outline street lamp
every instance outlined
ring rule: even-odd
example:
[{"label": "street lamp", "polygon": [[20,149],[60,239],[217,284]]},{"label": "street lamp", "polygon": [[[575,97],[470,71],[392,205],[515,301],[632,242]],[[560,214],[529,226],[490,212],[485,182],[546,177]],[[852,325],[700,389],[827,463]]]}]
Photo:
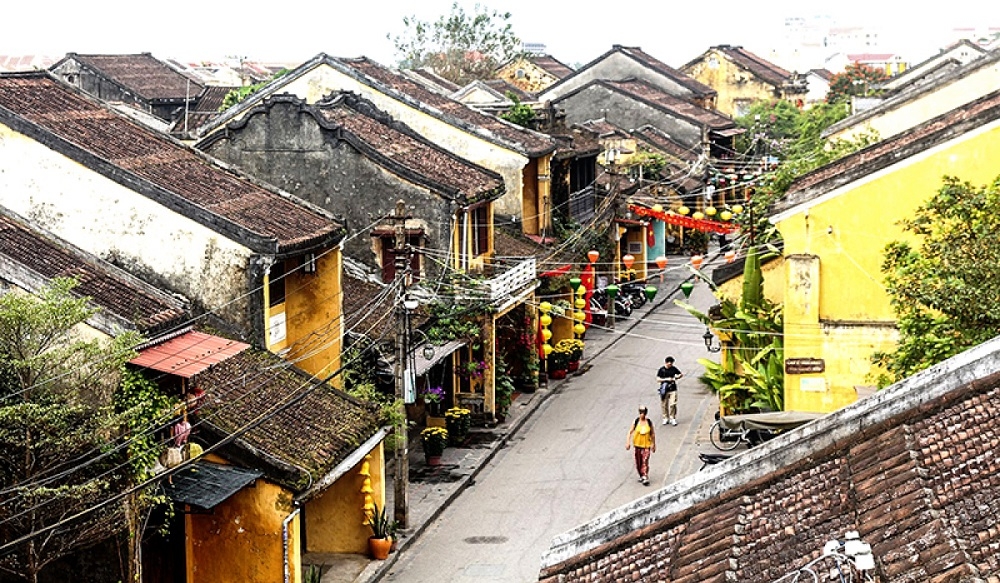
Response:
[{"label": "street lamp", "polygon": [[707,350],[711,353],[715,353],[720,352],[722,347],[720,342],[713,344],[716,338],[711,332],[709,328],[706,328],[706,330],[702,337],[704,341]]}]

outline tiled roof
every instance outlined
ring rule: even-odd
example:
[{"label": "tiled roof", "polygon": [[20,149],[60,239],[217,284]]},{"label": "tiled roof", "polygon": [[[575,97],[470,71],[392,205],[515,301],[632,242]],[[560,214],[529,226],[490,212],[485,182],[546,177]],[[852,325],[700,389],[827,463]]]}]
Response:
[{"label": "tiled roof", "polygon": [[[187,316],[187,310],[179,300],[156,289],[108,263],[79,249],[0,207],[0,279],[6,279],[30,290],[56,277],[73,277],[79,282],[73,293],[90,298],[93,304],[105,312],[117,316],[117,324],[133,326],[144,332],[164,329],[181,323]],[[36,275],[39,281],[21,280]]]},{"label": "tiled roof", "polygon": [[692,149],[681,144],[672,139],[669,135],[658,128],[649,125],[645,125],[632,131],[633,137],[644,142],[649,145],[677,159],[685,162],[694,163],[699,159],[700,153],[697,149]]},{"label": "tiled roof", "polygon": [[990,94],[919,125],[908,131],[878,142],[817,169],[795,180],[790,186],[785,196],[774,208],[775,212],[783,211],[814,198],[850,182],[896,163],[1000,118],[1000,90]]},{"label": "tiled roof", "polygon": [[489,79],[482,82],[487,86],[498,92],[505,97],[508,92],[515,94],[522,103],[528,101],[534,100],[534,96],[526,92],[520,88],[502,79]]},{"label": "tiled roof", "polygon": [[[75,53],[68,53],[64,59],[74,59],[147,100],[183,100],[197,96],[204,88],[199,81],[184,75],[148,53],[132,54],[100,54],[86,55]],[[61,61],[52,67],[58,67]]]},{"label": "tiled roof", "polygon": [[434,185],[433,189],[436,193],[470,201],[498,198],[504,192],[505,186],[500,175],[457,156],[435,145],[376,108],[368,101],[348,93],[338,93],[330,96],[315,105],[323,119],[338,128],[345,130],[366,144],[370,149],[366,153],[376,152],[380,157],[405,168],[422,183]]},{"label": "tiled roof", "polygon": [[220,114],[220,109],[227,95],[238,87],[222,86],[207,86],[198,97],[196,101],[186,111],[182,110],[170,129],[170,134],[182,137],[205,124]]},{"label": "tiled roof", "polygon": [[515,232],[499,226],[494,229],[494,240],[495,256],[498,258],[523,258],[545,256],[549,251],[547,248],[531,240],[524,236],[519,232]]},{"label": "tiled roof", "polygon": [[[669,581],[679,583],[767,582],[776,580],[820,557],[826,542],[854,530],[869,544],[876,563],[872,579],[889,583],[921,581],[992,581],[1000,579],[1000,530],[995,519],[1000,513],[1000,459],[995,425],[1000,407],[1000,340],[993,340],[846,407],[664,488],[554,539],[553,548],[542,558],[541,582]],[[826,573],[833,563],[820,564],[819,573]]]},{"label": "tiled roof", "polygon": [[409,97],[452,119],[482,131],[479,135],[494,136],[505,143],[515,147],[524,154],[534,157],[550,153],[556,147],[551,138],[539,133],[479,112],[467,105],[431,91],[419,84],[365,57],[350,59],[328,59],[342,67],[347,67],[387,88]]},{"label": "tiled roof", "polygon": [[659,107],[665,109],[706,126],[710,129],[717,130],[727,129],[736,127],[735,121],[717,111],[700,107],[689,101],[671,95],[643,81],[634,79],[620,81],[595,81],[598,83],[602,83],[620,92],[625,93]]},{"label": "tiled roof", "polygon": [[638,47],[626,47],[619,45],[615,45],[611,52],[617,51],[628,56],[650,68],[672,79],[692,92],[696,98],[717,95],[716,90],[675,69],[653,57]]},{"label": "tiled roof", "polygon": [[0,72],[28,71],[48,68],[57,60],[50,57],[42,55],[0,55]]},{"label": "tiled roof", "polygon": [[405,73],[415,76],[421,79],[425,82],[438,87],[447,92],[454,92],[460,89],[459,85],[437,74],[431,69],[423,67],[412,69],[406,69]]},{"label": "tiled roof", "polygon": [[791,73],[784,69],[754,54],[739,46],[719,45],[715,49],[723,53],[735,63],[754,74],[755,76],[773,86],[778,87],[791,80]]},{"label": "tiled roof", "polygon": [[530,62],[558,79],[561,79],[574,73],[573,69],[549,55],[531,55],[527,57]]},{"label": "tiled roof", "polygon": [[373,339],[390,340],[395,338],[396,319],[391,316],[391,304],[393,296],[389,296],[387,301],[384,297],[380,303],[383,307],[370,312],[371,308],[375,306],[385,288],[369,281],[357,278],[345,273],[342,278],[344,323],[346,331],[367,336]]},{"label": "tiled roof", "polygon": [[226,360],[193,378],[191,383],[205,391],[204,404],[197,415],[196,427],[203,423],[220,433],[216,438],[238,434],[234,450],[223,450],[224,457],[232,456],[244,465],[262,470],[273,479],[299,492],[305,491],[310,485],[326,475],[380,429],[377,409],[325,384],[317,386],[317,381],[297,371],[279,357],[265,351],[249,349]]},{"label": "tiled roof", "polygon": [[574,127],[578,126],[595,134],[599,139],[618,138],[622,139],[630,137],[629,132],[602,118],[576,123]]},{"label": "tiled roof", "polygon": [[814,74],[819,77],[827,81],[831,81],[835,75],[827,69],[823,68],[818,68],[816,69],[811,69],[810,73]]},{"label": "tiled roof", "polygon": [[88,167],[168,205],[172,208],[258,251],[275,252],[334,242],[342,236],[342,227],[322,213],[279,192],[265,187],[205,156],[118,113],[80,92],[58,81],[47,72],[0,74],[0,123],[5,123]]}]

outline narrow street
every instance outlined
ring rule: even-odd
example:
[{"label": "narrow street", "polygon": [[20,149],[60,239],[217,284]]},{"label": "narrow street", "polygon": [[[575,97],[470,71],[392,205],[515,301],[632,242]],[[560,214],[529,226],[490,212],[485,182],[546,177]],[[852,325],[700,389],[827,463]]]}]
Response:
[{"label": "narrow street", "polygon": [[[718,402],[697,380],[703,370],[697,359],[717,356],[706,351],[702,337],[705,328],[672,301],[678,294],[644,316],[643,320],[593,361],[591,370],[570,380],[545,402],[478,477],[402,555],[382,581],[406,582],[475,581],[524,582],[537,580],[541,554],[547,550],[552,537],[699,470],[698,452],[714,451],[708,440],[708,427]],[[641,404],[649,406],[651,419],[656,423],[657,451],[652,455],[649,487],[638,482],[631,451],[625,449],[628,431]],[[685,375],[680,383],[678,426],[662,425],[655,379],[656,370],[670,354]],[[697,285],[689,301],[703,310],[715,300],[704,284]],[[592,330],[587,334],[622,334],[630,322],[617,322],[615,332]]]}]

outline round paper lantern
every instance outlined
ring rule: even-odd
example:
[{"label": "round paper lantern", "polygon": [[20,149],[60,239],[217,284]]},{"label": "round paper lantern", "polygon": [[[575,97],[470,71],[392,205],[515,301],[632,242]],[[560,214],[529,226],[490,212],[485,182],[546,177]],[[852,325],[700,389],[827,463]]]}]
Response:
[{"label": "round paper lantern", "polygon": [[552,317],[547,314],[543,314],[540,318],[540,323],[541,321],[542,326],[547,327],[551,325],[552,321]]},{"label": "round paper lantern", "polygon": [[731,212],[727,210],[725,210],[720,213],[720,218],[725,221],[729,221],[732,217],[733,216]]},{"label": "round paper lantern", "polygon": [[625,265],[626,269],[631,269],[635,259],[631,254],[627,254],[622,257],[622,263]]},{"label": "round paper lantern", "polygon": [[585,286],[581,285],[578,289],[577,287],[576,293],[581,296],[585,295],[587,293],[587,289]]},{"label": "round paper lantern", "polygon": [[551,330],[550,330],[546,328],[544,329],[543,329],[541,334],[545,342],[548,342],[551,338],[553,334]]},{"label": "round paper lantern", "polygon": [[666,268],[666,267],[668,263],[668,257],[662,255],[658,257],[655,259],[657,265],[661,270]]},{"label": "round paper lantern", "polygon": [[678,213],[682,215],[686,215],[689,214],[690,210],[687,206],[681,205],[678,209]]},{"label": "round paper lantern", "polygon": [[553,351],[553,347],[550,344],[546,343],[542,346],[543,353],[544,353],[546,357]]},{"label": "round paper lantern", "polygon": [[574,320],[581,322],[586,318],[585,313],[582,311],[575,311],[573,315]]},{"label": "round paper lantern", "polygon": [[577,335],[581,335],[585,333],[586,332],[586,328],[582,323],[578,323],[574,325],[574,331]]},{"label": "round paper lantern", "polygon": [[733,214],[741,214],[744,210],[742,205],[737,204],[732,207]]},{"label": "round paper lantern", "polygon": [[700,255],[696,255],[691,257],[691,262],[692,266],[696,269],[700,269],[703,262],[703,257]]},{"label": "round paper lantern", "polygon": [[587,255],[590,263],[596,263],[599,258],[600,254],[597,250],[592,250],[587,253]]},{"label": "round paper lantern", "polygon": [[658,204],[654,204],[652,207],[652,210],[656,212],[661,212],[664,210],[663,209],[662,205]]},{"label": "round paper lantern", "polygon": [[575,307],[582,310],[586,305],[586,302],[583,297],[577,297],[577,298],[574,303]]},{"label": "round paper lantern", "polygon": [[714,206],[710,206],[705,209],[705,213],[709,216],[714,216],[717,212],[715,207]]},{"label": "round paper lantern", "polygon": [[701,220],[704,219],[704,214],[700,211],[696,211],[691,217],[697,220]]},{"label": "round paper lantern", "polygon": [[549,302],[545,301],[544,301],[539,304],[538,308],[543,314],[547,313],[551,310],[552,306]]}]

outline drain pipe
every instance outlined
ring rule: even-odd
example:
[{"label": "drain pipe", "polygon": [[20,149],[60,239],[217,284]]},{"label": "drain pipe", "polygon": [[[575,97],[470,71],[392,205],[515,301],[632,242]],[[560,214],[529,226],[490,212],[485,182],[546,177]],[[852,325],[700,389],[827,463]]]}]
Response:
[{"label": "drain pipe", "polygon": [[289,555],[289,549],[290,545],[289,524],[301,512],[301,508],[297,503],[291,513],[283,520],[282,525],[283,564],[284,579],[284,583],[290,583],[291,579]]}]

